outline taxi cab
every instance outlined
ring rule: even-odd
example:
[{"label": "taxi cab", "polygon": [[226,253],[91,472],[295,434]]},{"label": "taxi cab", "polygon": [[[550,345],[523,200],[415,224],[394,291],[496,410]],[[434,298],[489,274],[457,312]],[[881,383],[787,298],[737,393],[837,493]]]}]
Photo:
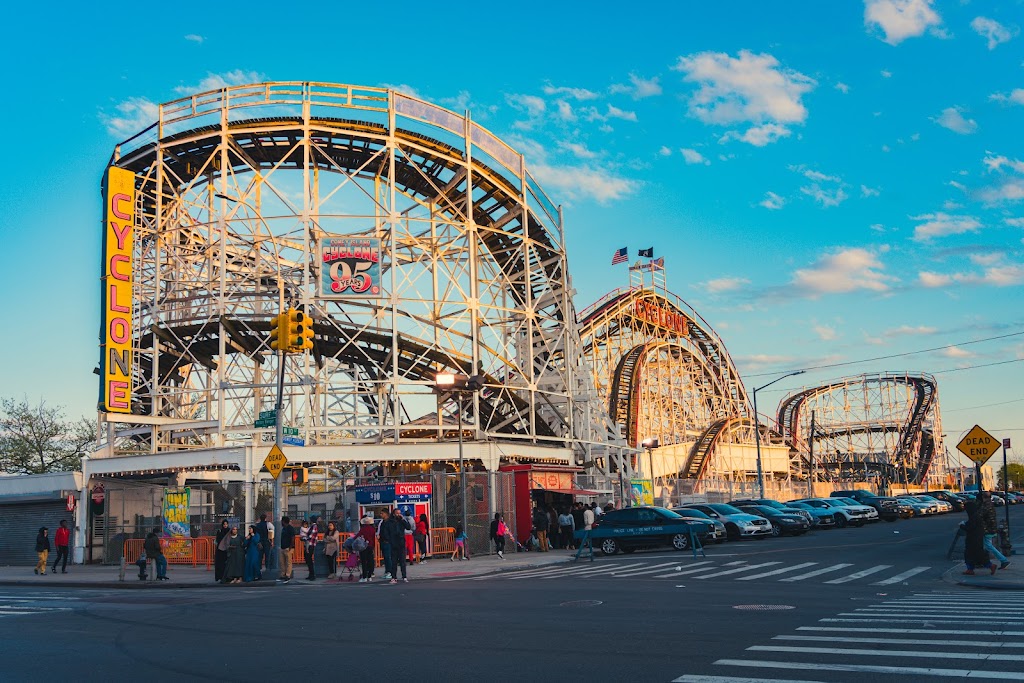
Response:
[{"label": "taxi cab", "polygon": [[639,506],[609,511],[596,520],[591,535],[595,546],[599,546],[603,554],[612,555],[618,552],[630,553],[639,548],[669,546],[677,550],[691,549],[693,536],[702,544],[709,534],[713,532],[713,526],[697,519],[687,519],[665,508],[653,506]]}]

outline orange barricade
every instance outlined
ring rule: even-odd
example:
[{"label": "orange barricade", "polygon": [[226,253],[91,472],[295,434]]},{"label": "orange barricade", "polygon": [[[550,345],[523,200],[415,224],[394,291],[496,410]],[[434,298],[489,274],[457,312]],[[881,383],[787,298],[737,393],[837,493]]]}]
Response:
[{"label": "orange barricade", "polygon": [[[207,570],[211,569],[214,553],[214,546],[212,537],[184,538],[160,538],[162,549],[168,564],[180,564],[196,566],[205,565]],[[144,548],[145,539],[129,539],[124,542],[123,554],[127,563],[132,564],[138,560]]]},{"label": "orange barricade", "polygon": [[[430,543],[428,550],[433,554],[444,554],[451,555],[455,549],[455,531],[452,526],[430,529]],[[297,534],[294,542],[293,563],[300,564],[305,563],[305,547]],[[384,565],[379,540],[374,545],[375,566],[380,567]],[[339,551],[338,563],[340,567],[348,558],[348,553],[342,546]],[[356,534],[341,532],[340,544],[344,544],[345,540]],[[415,556],[422,560],[417,547]],[[317,536],[321,542],[323,538],[322,533]]]},{"label": "orange barricade", "polygon": [[450,527],[441,527],[439,528],[434,528],[430,530],[431,541],[430,550],[432,554],[444,554],[451,555],[455,550],[455,529]]}]

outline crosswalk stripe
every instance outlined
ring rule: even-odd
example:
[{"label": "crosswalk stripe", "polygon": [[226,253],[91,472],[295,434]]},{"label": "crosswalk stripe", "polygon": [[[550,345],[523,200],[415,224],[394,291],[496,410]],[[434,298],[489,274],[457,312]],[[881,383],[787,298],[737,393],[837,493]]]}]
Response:
[{"label": "crosswalk stripe", "polygon": [[63,601],[73,601],[82,600],[78,597],[72,597],[45,595],[28,595],[24,594],[18,595],[4,595],[0,594],[0,601],[33,601],[40,600]]},{"label": "crosswalk stripe", "polygon": [[14,610],[31,609],[35,612],[66,611],[71,608],[55,607],[29,606],[24,604],[14,605],[0,604],[0,610]]},{"label": "crosswalk stripe", "polygon": [[900,582],[906,579],[928,570],[930,567],[925,566],[923,567],[916,567],[912,569],[885,580],[876,582],[871,585],[889,585]]},{"label": "crosswalk stripe", "polygon": [[[838,616],[883,616],[889,614],[894,614],[900,618],[913,619],[919,617],[929,618],[936,615],[929,612],[922,612],[919,610],[897,610],[861,608],[852,613],[842,613]],[[977,615],[942,614],[940,618],[951,620],[970,620]],[[1019,612],[1012,614],[1005,614],[991,615],[995,617],[1015,620],[1024,621],[1024,615],[1020,615]]]},{"label": "crosswalk stripe", "polygon": [[997,605],[989,605],[967,604],[959,606],[953,606],[946,603],[913,603],[893,602],[891,603],[885,603],[884,607],[906,610],[911,611],[916,610],[939,609],[949,610],[954,609],[969,609],[973,611],[980,609],[997,612],[1010,612],[1017,613],[1021,611],[1024,607],[1008,608]]},{"label": "crosswalk stripe", "polygon": [[841,664],[802,662],[783,662],[767,660],[747,660],[721,659],[713,663],[719,665],[750,667],[854,672],[892,674],[981,679],[985,678],[1003,680],[1020,681],[1021,672],[1011,672],[959,669],[943,669],[924,667],[902,667],[856,664]]},{"label": "crosswalk stripe", "polygon": [[7,616],[27,615],[32,614],[36,614],[39,612],[19,611],[0,611],[0,617]]},{"label": "crosswalk stripe", "polygon": [[692,578],[701,579],[705,579],[734,574],[749,571],[755,569],[782,564],[778,561],[773,561],[753,565],[749,565],[738,568],[702,575],[698,575]]},{"label": "crosswalk stripe", "polygon": [[739,581],[746,581],[758,579],[790,572],[816,565],[816,562],[807,562],[792,566],[749,576],[739,577],[736,579]]},{"label": "crosswalk stripe", "polygon": [[[945,618],[906,618],[902,617],[898,617],[901,621],[926,623],[931,624],[963,624],[967,623],[992,624],[1021,625],[1020,621],[1001,621],[996,618],[980,618],[968,621],[944,619]],[[891,616],[887,618],[826,618],[818,621],[829,623],[882,623],[887,624],[891,623],[895,617]]]},{"label": "crosswalk stripe", "polygon": [[563,576],[575,577],[586,576],[615,571],[618,568],[625,568],[631,566],[636,567],[641,565],[643,563],[636,563],[629,565],[622,565],[618,567],[614,566],[594,568],[572,573],[568,573],[556,576],[544,576],[538,577],[542,579],[560,578]]},{"label": "crosswalk stripe", "polygon": [[825,683],[821,681],[813,681],[805,679],[798,680],[788,679],[771,679],[725,676],[703,675],[697,675],[687,674],[674,679],[671,683]]},{"label": "crosswalk stripe", "polygon": [[840,584],[859,579],[869,575],[892,567],[889,565],[878,565],[873,567],[839,578],[823,582],[826,584]]},{"label": "crosswalk stripe", "polygon": [[666,566],[679,565],[676,561],[644,567],[638,570],[633,570],[621,573],[614,572],[610,575],[618,577],[630,577],[663,570]]},{"label": "crosswalk stripe", "polygon": [[704,562],[699,562],[692,565],[690,569],[657,575],[652,578],[668,578],[681,576],[706,571],[711,568],[704,566],[698,567],[698,565],[702,565],[713,564],[709,561]]},{"label": "crosswalk stripe", "polygon": [[876,627],[864,628],[845,626],[839,627],[817,626],[801,626],[796,630],[815,631],[830,631],[876,633],[919,634],[952,635],[974,635],[996,637],[1017,637],[1024,636],[1024,631],[986,630],[940,629],[877,628]]},{"label": "crosswalk stripe", "polygon": [[849,563],[840,563],[828,567],[803,574],[797,576],[780,579],[781,582],[792,582],[815,577],[827,573],[840,570],[853,565]]},{"label": "crosswalk stripe", "polygon": [[[516,571],[510,573],[505,577],[511,579],[528,578],[548,574],[571,572],[577,570],[582,569],[582,567],[574,565],[575,566],[553,568],[549,567],[541,569],[524,571]],[[478,577],[473,577],[479,580],[486,580],[493,577],[490,574]]]},{"label": "crosswalk stripe", "polygon": [[1024,643],[1014,643],[1008,642],[996,643],[991,641],[947,640],[906,639],[902,638],[876,638],[839,636],[779,635],[772,638],[774,640],[803,641],[811,642],[885,644],[894,644],[946,646],[983,647],[1006,648],[1024,648]]},{"label": "crosswalk stripe", "polygon": [[941,659],[964,659],[994,661],[1010,661],[1017,662],[1024,661],[1024,655],[991,653],[902,650],[883,650],[848,648],[834,648],[787,646],[755,645],[747,648],[747,651],[800,653],[811,654],[837,654],[876,657],[886,656],[891,657]]}]

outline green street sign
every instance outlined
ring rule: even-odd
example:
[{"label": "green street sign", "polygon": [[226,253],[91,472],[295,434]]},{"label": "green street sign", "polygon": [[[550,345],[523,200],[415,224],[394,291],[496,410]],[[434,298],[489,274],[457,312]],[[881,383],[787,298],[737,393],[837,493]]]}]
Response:
[{"label": "green street sign", "polygon": [[272,419],[276,418],[276,410],[265,410],[260,412],[259,417],[262,420],[268,419]]},{"label": "green street sign", "polygon": [[262,418],[255,421],[254,426],[256,428],[261,428],[272,427],[276,425],[276,421],[274,418],[266,419]]},{"label": "green street sign", "polygon": [[282,435],[289,435],[298,436],[299,432],[298,428],[285,426],[282,429]]}]

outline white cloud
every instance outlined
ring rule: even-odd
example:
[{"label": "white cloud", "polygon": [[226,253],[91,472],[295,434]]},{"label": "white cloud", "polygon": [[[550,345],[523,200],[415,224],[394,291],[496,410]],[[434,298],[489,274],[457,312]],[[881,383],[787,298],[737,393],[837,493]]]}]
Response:
[{"label": "white cloud", "polygon": [[871,197],[875,197],[880,195],[880,190],[873,188],[867,186],[862,184],[860,187],[862,197],[865,198]]},{"label": "white cloud", "polygon": [[952,278],[950,276],[926,271],[921,271],[919,274],[919,282],[923,287],[930,288],[936,288],[946,286],[952,282]]},{"label": "white cloud", "polygon": [[100,112],[100,118],[110,134],[122,137],[126,137],[136,133],[156,122],[159,114],[158,105],[145,98],[130,98],[116,106],[117,113],[112,115],[104,112]]},{"label": "white cloud", "polygon": [[1002,155],[995,155],[990,152],[986,152],[986,155],[981,162],[986,166],[988,172],[996,172],[1001,171],[1004,167],[1018,173],[1024,173],[1024,161],[1017,159],[1011,159]]},{"label": "white cloud", "polygon": [[983,226],[975,217],[951,215],[941,212],[912,216],[910,220],[923,221],[915,227],[913,240],[924,241],[932,238],[978,231]]},{"label": "white cloud", "polygon": [[970,261],[976,265],[987,266],[991,266],[1001,262],[1005,257],[1005,253],[996,251],[998,252],[982,253],[976,253],[969,256]]},{"label": "white cloud", "polygon": [[204,43],[205,37],[198,34],[187,34],[183,37],[187,41],[194,42],[200,44]]},{"label": "white cloud", "polygon": [[934,327],[924,326],[912,326],[904,325],[884,332],[884,337],[914,336],[935,334],[938,330]]},{"label": "white cloud", "polygon": [[1005,218],[1004,223],[1013,227],[1024,228],[1024,217],[1015,217],[1011,218]]},{"label": "white cloud", "polygon": [[583,88],[563,87],[557,87],[547,84],[542,89],[544,93],[550,96],[562,96],[571,98],[580,101],[592,100],[601,97],[598,93]]},{"label": "white cloud", "polygon": [[549,165],[543,162],[531,164],[531,170],[544,187],[560,190],[569,198],[590,198],[602,204],[623,198],[635,192],[639,186],[638,182],[617,176],[610,170],[589,165],[575,166],[561,166]]},{"label": "white cloud", "polygon": [[846,248],[819,258],[810,268],[796,270],[792,279],[792,283],[798,291],[808,296],[815,297],[825,294],[845,293],[862,290],[885,292],[889,290],[889,283],[898,279],[884,273],[884,266],[876,254],[862,248]]},{"label": "white cloud", "polygon": [[837,335],[835,328],[827,325],[814,325],[812,329],[819,337],[822,341],[830,341],[836,339]]},{"label": "white cloud", "polygon": [[844,94],[848,94],[850,90],[850,86],[842,82],[837,82],[834,87],[838,90]]},{"label": "white cloud", "polygon": [[883,233],[881,232],[886,232],[886,227],[882,224],[872,224],[868,227],[873,231]]},{"label": "white cloud", "polygon": [[809,169],[802,165],[788,165],[787,169],[799,173],[808,179],[817,182],[834,182],[838,183],[842,182],[841,177],[837,176],[829,175],[813,169]]},{"label": "white cloud", "polygon": [[800,188],[801,193],[811,197],[825,208],[837,206],[847,199],[848,197],[842,187],[831,189],[822,188],[818,183],[814,183],[809,186],[805,186]]},{"label": "white cloud", "polygon": [[880,75],[884,78],[888,79],[892,77],[892,72],[887,70],[880,70]]},{"label": "white cloud", "polygon": [[597,157],[596,153],[590,150],[584,144],[563,141],[557,144],[560,148],[570,152],[579,158],[586,159],[592,159]]},{"label": "white cloud", "polygon": [[959,107],[948,107],[942,111],[938,117],[933,117],[932,120],[939,125],[952,131],[961,134],[971,134],[977,131],[977,123],[972,119],[968,119],[963,116],[962,111]]},{"label": "white cloud", "polygon": [[944,287],[954,284],[973,285],[986,285],[1000,287],[1014,286],[1024,284],[1024,265],[1016,264],[1000,264],[987,267],[980,273],[961,273],[943,274],[928,272],[919,272],[919,281],[922,286],[931,288]]},{"label": "white cloud", "polygon": [[614,94],[627,94],[636,100],[659,95],[663,93],[657,77],[650,79],[644,79],[632,73],[629,75],[630,85],[620,84],[611,85],[610,92]]},{"label": "white cloud", "polygon": [[597,121],[606,122],[611,119],[618,119],[633,122],[638,120],[635,112],[620,109],[608,103],[606,113],[602,113],[595,107],[589,107],[581,111],[587,121]]},{"label": "white cloud", "polygon": [[[260,72],[237,69],[228,72],[217,74],[208,72],[206,76],[196,84],[179,86],[175,88],[176,93],[187,95],[239,85],[262,83],[265,79],[265,75]],[[408,93],[413,94],[408,90],[403,90]]]},{"label": "white cloud", "polygon": [[661,146],[658,152],[659,156],[670,156],[672,153],[672,149],[666,146]]},{"label": "white cloud", "polygon": [[973,357],[973,354],[956,346],[951,346],[944,349],[939,353],[945,357],[958,359],[963,358]]},{"label": "white cloud", "polygon": [[748,279],[735,277],[728,277],[710,280],[701,284],[709,294],[714,294],[735,291],[740,289],[751,282]]},{"label": "white cloud", "polygon": [[729,126],[745,123],[754,124],[744,134],[732,131],[722,139],[739,139],[756,146],[764,146],[790,134],[787,125],[805,123],[808,113],[800,98],[817,85],[815,80],[794,70],[782,68],[776,58],[768,54],[756,54],[743,49],[735,58],[725,53],[705,52],[679,58],[673,70],[685,72],[684,81],[699,83],[699,88],[690,97],[688,103],[689,114],[707,124]]},{"label": "white cloud", "polygon": [[1004,26],[997,21],[986,17],[978,16],[970,24],[971,28],[979,35],[987,39],[988,50],[992,50],[1000,44],[1007,42],[1017,35],[1018,31],[1016,28],[1011,29]]},{"label": "white cloud", "polygon": [[557,111],[557,114],[560,119],[564,121],[576,121],[577,117],[570,104],[564,100],[559,100],[555,103]]},{"label": "white cloud", "polygon": [[525,111],[532,119],[543,115],[546,110],[546,103],[544,99],[537,96],[525,94],[510,94],[505,97],[507,103],[516,108]]},{"label": "white cloud", "polygon": [[682,148],[681,151],[686,164],[691,165],[697,164],[710,165],[711,162],[707,159],[699,152],[693,149],[687,148]]},{"label": "white cloud", "polygon": [[1017,88],[1006,94],[996,93],[990,95],[990,100],[1011,104],[1024,105],[1024,88]]},{"label": "white cloud", "polygon": [[785,205],[786,201],[783,197],[773,192],[769,191],[766,194],[765,199],[761,201],[758,205],[769,210],[779,210]]},{"label": "white cloud", "polygon": [[865,0],[864,24],[868,27],[878,26],[884,34],[883,40],[891,45],[897,45],[904,40],[922,35],[931,27],[938,27],[943,22],[933,8],[933,0]]}]

